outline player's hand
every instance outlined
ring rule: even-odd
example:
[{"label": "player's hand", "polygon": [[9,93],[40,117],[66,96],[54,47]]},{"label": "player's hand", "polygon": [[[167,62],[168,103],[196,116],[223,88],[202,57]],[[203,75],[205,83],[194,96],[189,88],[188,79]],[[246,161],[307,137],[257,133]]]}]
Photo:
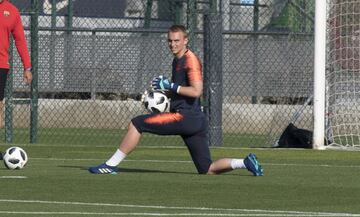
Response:
[{"label": "player's hand", "polygon": [[31,84],[32,80],[32,74],[30,70],[29,69],[25,69],[23,74],[24,82],[27,84]]},{"label": "player's hand", "polygon": [[170,82],[171,81],[164,76],[160,76],[158,77],[157,77],[152,80],[152,84],[151,84],[153,89],[156,90],[170,90],[174,92],[177,92],[179,85],[178,85],[174,83]]},{"label": "player's hand", "polygon": [[152,88],[155,90],[169,90],[171,87],[171,82],[167,78],[163,76],[161,76],[154,78],[152,81]]}]

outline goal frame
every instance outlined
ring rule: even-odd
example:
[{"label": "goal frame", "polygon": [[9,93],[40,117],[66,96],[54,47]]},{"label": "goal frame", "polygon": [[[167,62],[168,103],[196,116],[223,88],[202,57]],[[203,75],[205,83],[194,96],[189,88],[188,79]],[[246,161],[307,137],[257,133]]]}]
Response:
[{"label": "goal frame", "polygon": [[313,112],[314,116],[313,135],[313,149],[321,150],[325,149],[324,139],[325,135],[325,96],[326,64],[326,23],[327,17],[326,15],[327,1],[321,0],[316,0],[315,5],[315,25],[314,29],[315,39],[314,62],[314,101]]},{"label": "goal frame", "polygon": [[[314,105],[313,110],[314,122],[313,149],[334,149],[359,150],[360,146],[360,94],[360,32],[360,2],[356,0],[343,1],[339,0],[315,0],[315,28],[314,73]],[[328,143],[330,144],[324,144],[324,137]]]}]

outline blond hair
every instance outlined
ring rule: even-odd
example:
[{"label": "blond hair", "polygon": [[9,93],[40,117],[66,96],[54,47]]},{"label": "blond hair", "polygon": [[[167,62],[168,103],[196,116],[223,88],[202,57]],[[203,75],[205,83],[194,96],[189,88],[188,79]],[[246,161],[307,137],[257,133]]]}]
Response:
[{"label": "blond hair", "polygon": [[187,31],[185,27],[186,26],[180,25],[173,25],[169,28],[169,32],[181,32],[183,33],[185,38],[187,38],[188,34],[187,35]]}]

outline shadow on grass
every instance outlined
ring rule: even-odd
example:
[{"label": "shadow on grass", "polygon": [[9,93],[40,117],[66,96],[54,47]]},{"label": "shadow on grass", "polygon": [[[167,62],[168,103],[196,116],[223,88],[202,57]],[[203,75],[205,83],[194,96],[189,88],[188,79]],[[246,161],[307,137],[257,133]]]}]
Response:
[{"label": "shadow on grass", "polygon": [[[195,175],[199,175],[195,172],[192,173],[190,172],[173,171],[159,170],[147,169],[131,168],[119,168],[118,174],[119,173],[150,173],[169,174],[180,174]],[[71,168],[83,170],[88,170],[88,167],[72,165],[60,165],[57,167],[67,168]],[[229,172],[228,173],[218,174],[221,176],[225,176],[223,175],[230,176],[252,176],[251,174],[245,175],[246,174],[241,174]]]},{"label": "shadow on grass", "polygon": [[[148,169],[130,168],[119,168],[119,173],[125,172],[132,173],[159,173],[180,174],[189,174],[193,175],[197,173],[182,172],[178,171],[170,171],[158,170]],[[83,170],[88,170],[88,167],[80,166],[72,165],[74,166],[64,165],[60,165],[57,167],[67,168],[71,168]]]}]

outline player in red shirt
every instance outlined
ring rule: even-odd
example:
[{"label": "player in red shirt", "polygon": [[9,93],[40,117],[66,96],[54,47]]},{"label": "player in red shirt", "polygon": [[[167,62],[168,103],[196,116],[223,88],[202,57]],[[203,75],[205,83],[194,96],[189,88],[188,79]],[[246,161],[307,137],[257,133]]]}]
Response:
[{"label": "player in red shirt", "polygon": [[26,41],[23,25],[21,19],[20,14],[17,8],[7,0],[0,0],[0,127],[4,126],[3,125],[3,109],[4,105],[3,103],[5,86],[6,86],[7,75],[10,67],[9,62],[10,35],[12,35],[14,39],[16,47],[24,67],[24,71],[23,75],[25,84],[30,84],[32,80],[31,63]]}]

